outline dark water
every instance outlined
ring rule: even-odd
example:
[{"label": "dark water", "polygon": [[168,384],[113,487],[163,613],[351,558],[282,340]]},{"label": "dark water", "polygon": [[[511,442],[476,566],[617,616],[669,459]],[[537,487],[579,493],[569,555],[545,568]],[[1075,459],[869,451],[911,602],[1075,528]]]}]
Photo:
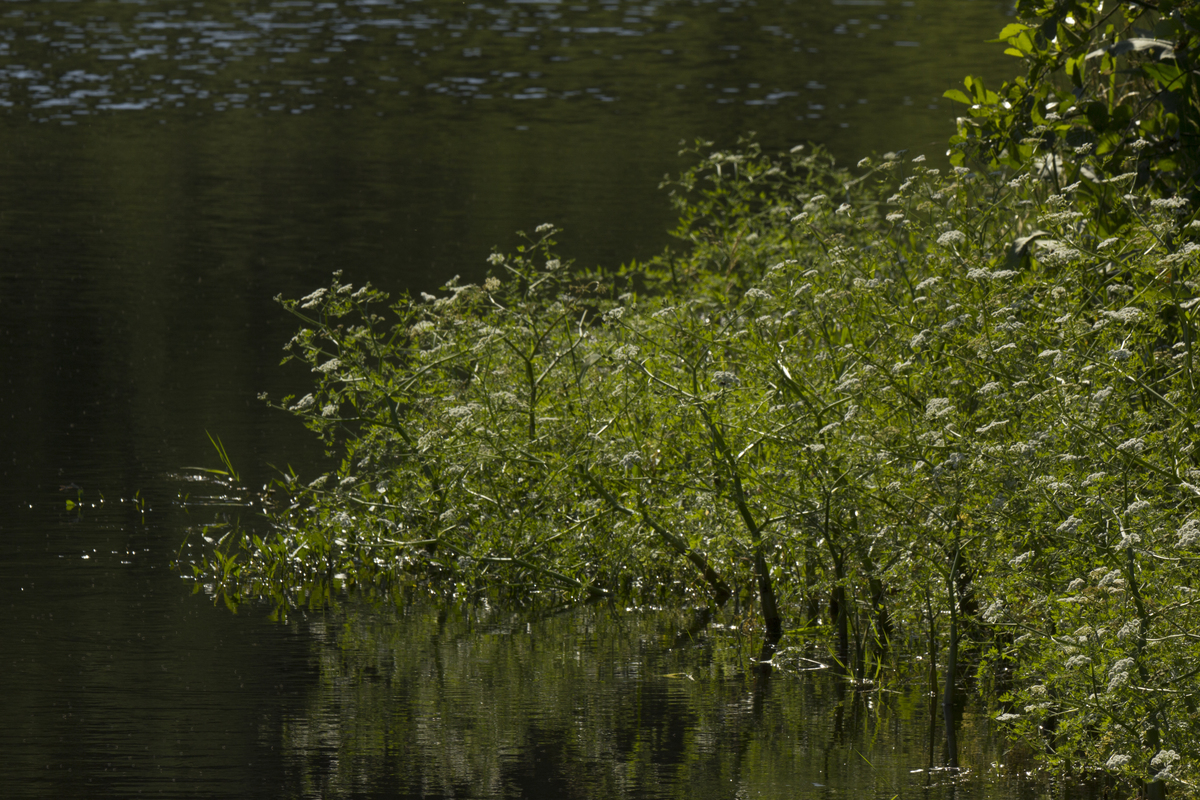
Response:
[{"label": "dark water", "polygon": [[[502,632],[481,612],[374,614],[295,610],[283,623],[261,608],[224,609],[170,568],[191,527],[240,510],[179,477],[182,466],[219,466],[205,431],[220,437],[252,487],[286,464],[315,475],[324,456],[297,424],[262,407],[255,395],[303,391],[307,375],[278,367],[281,346],[294,331],[271,297],[308,294],[334,271],[396,291],[432,289],[454,274],[479,278],[492,246],[513,247],[516,231],[550,221],[564,227],[563,254],[589,266],[647,257],[668,245],[672,215],[657,181],[683,167],[678,141],[703,136],[725,147],[751,129],[771,149],[815,139],[846,159],[901,147],[938,157],[955,112],[939,95],[969,70],[998,82],[1013,66],[984,44],[1008,18],[1006,5],[978,0],[775,2],[152,2],[12,2],[0,5],[0,692],[0,795],[7,796],[644,796],[765,796],[869,791],[879,797],[916,792],[925,762],[910,755],[924,729],[911,697],[876,717],[828,683],[782,676],[758,697],[744,676],[710,672],[699,650],[662,645],[673,620],[590,612]],[[860,767],[852,748],[896,755],[885,774]],[[959,792],[1012,797],[1003,784],[978,779]],[[998,756],[979,736],[976,776]],[[564,701],[553,703],[536,676],[552,676]]]}]

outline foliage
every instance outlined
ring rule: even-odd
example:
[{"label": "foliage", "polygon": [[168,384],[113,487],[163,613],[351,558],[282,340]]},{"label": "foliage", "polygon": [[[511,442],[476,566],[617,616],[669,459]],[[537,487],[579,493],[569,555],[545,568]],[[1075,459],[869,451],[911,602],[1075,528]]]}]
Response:
[{"label": "foliage", "polygon": [[[1200,544],[1200,455],[1196,451],[1195,324],[1200,225],[1185,198],[1122,199],[1130,223],[1117,237],[1102,237],[1101,199],[1080,184],[1060,187],[1033,165],[1006,177],[956,168],[947,177],[915,160],[886,157],[857,180],[837,171],[820,152],[767,157],[752,147],[707,155],[674,185],[690,250],[615,274],[577,272],[554,257],[554,227],[542,225],[514,255],[492,254],[494,274],[481,286],[450,283],[442,293],[391,303],[373,288],[334,282],[302,299],[281,302],[305,324],[287,349],[316,376],[314,393],[280,402],[344,457],[339,472],[306,482],[291,474],[276,488],[269,534],[225,540],[208,573],[225,591],[321,597],[338,584],[518,600],[603,598],[754,603],[768,636],[829,636],[834,658],[860,678],[869,652],[900,636],[919,642],[948,620],[1001,704],[997,718],[1053,763],[1189,789],[1196,780],[1197,603],[1191,586]],[[1100,170],[1100,154],[1079,161]]]},{"label": "foliage", "polygon": [[[996,41],[1008,44],[1005,53],[1024,59],[1029,73],[990,91],[978,77],[966,77],[964,90],[949,90],[945,96],[970,106],[951,142],[952,162],[959,166],[976,159],[990,168],[1038,163],[1062,185],[1079,182],[1103,220],[1103,235],[1114,233],[1133,219],[1120,197],[1132,188],[1153,190],[1160,196],[1193,195],[1200,172],[1200,107],[1196,60],[1200,53],[1200,8],[1194,0],[1168,0],[1107,4],[1101,0],[1018,0],[1018,21],[1005,27]],[[1113,179],[1132,171],[1135,181]]]}]

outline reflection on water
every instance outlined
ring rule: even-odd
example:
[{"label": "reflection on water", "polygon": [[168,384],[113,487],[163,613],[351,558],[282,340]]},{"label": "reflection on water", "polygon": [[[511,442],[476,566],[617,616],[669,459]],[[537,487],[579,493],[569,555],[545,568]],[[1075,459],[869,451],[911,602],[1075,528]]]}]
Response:
[{"label": "reflection on water", "polygon": [[929,770],[927,698],[914,682],[859,692],[826,673],[801,674],[780,670],[765,678],[748,658],[753,643],[730,626],[714,625],[692,637],[679,637],[689,621],[681,614],[579,609],[541,620],[475,608],[416,609],[401,613],[336,615],[310,628],[319,647],[319,683],[308,695],[302,712],[283,721],[290,778],[320,797],[360,795],[571,798],[893,797],[972,798],[1019,796],[1021,785],[992,767],[1005,759],[986,721],[967,712],[964,719],[963,762],[969,773],[953,780],[940,769]]}]

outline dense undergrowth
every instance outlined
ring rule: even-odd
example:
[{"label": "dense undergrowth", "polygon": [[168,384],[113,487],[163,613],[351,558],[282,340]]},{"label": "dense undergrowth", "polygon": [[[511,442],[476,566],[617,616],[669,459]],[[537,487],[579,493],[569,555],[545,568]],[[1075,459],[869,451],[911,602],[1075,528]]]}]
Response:
[{"label": "dense undergrowth", "polygon": [[[1093,90],[1030,92],[1032,112],[1001,125],[993,116],[1013,87],[976,106],[960,127],[955,167],[945,173],[895,153],[843,170],[818,148],[767,156],[751,139],[728,151],[697,143],[694,167],[669,186],[680,213],[681,251],[615,271],[579,270],[555,257],[555,228],[542,225],[515,254],[493,253],[488,281],[392,302],[371,287],[334,282],[303,299],[281,301],[305,323],[287,349],[316,376],[312,394],[281,401],[343,458],[337,474],[287,478],[276,487],[267,533],[226,537],[200,573],[227,594],[319,599],[338,586],[516,601],[618,598],[626,602],[753,603],[766,637],[823,642],[842,669],[862,678],[865,661],[897,640],[942,642],[948,702],[967,677],[994,702],[995,717],[1049,766],[1110,777],[1158,797],[1169,787],[1196,795],[1200,749],[1200,599],[1192,585],[1200,560],[1200,470],[1196,324],[1200,244],[1189,159],[1168,154],[1189,147],[1186,112],[1143,113],[1115,135],[1092,107],[1145,77],[1139,57],[1163,65],[1162,47],[1118,48],[1142,17],[1130,12],[1119,32],[1098,3],[1024,7],[1026,18],[1073,15],[1069,26],[1095,23],[1077,54],[1104,38],[1103,53],[1073,67],[1095,69]],[[1191,79],[1188,39],[1180,33],[1168,65]],[[1034,48],[1053,49],[1031,24],[1020,31]],[[1022,124],[1024,152],[998,146]]]}]

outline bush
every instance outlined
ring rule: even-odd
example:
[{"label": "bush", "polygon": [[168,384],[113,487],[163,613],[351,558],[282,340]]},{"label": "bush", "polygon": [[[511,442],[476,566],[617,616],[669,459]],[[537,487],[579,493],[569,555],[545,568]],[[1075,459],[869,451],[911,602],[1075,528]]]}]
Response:
[{"label": "bush", "polygon": [[[855,678],[893,641],[947,641],[947,709],[955,697],[959,651],[991,693],[995,717],[1053,764],[1142,784],[1151,797],[1196,786],[1200,606],[1192,586],[1200,544],[1200,408],[1195,359],[1200,222],[1194,219],[1193,3],[1162,3],[1153,12],[1088,2],[1023,4],[1024,20],[1001,35],[1030,65],[1030,75],[992,94],[971,78],[950,173],[892,155],[861,161],[857,177],[814,148],[768,157],[750,140],[731,152],[696,144],[696,166],[670,184],[685,248],[614,272],[577,270],[554,256],[556,229],[541,225],[514,254],[493,253],[488,281],[391,303],[380,292],[340,281],[283,306],[305,324],[287,349],[315,375],[314,393],[276,404],[300,418],[343,458],[338,472],[308,481],[289,474],[274,490],[266,535],[227,536],[197,572],[229,595],[269,594],[282,603],[323,601],[341,586],[547,604],[609,597],[645,603],[753,604],[767,638],[827,643],[833,660]],[[1128,36],[1148,19],[1170,40]]]}]

